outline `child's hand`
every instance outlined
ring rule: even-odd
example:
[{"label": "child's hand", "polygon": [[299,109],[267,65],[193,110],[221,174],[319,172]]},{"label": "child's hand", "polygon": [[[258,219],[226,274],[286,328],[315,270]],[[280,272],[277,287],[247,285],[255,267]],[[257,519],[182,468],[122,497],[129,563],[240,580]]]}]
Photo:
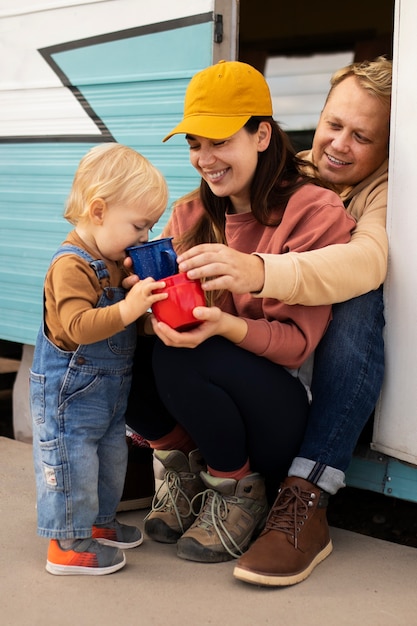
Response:
[{"label": "child's hand", "polygon": [[169,294],[165,293],[154,294],[152,290],[165,288],[165,281],[156,281],[152,278],[148,277],[135,283],[127,293],[125,299],[121,301],[119,305],[122,320],[125,326],[135,321],[149,309],[153,303],[167,298]]},{"label": "child's hand", "polygon": [[125,290],[130,290],[133,286],[135,284],[141,279],[135,274],[129,272],[133,272],[133,266],[132,259],[128,256],[126,256],[123,262],[124,267],[129,274],[124,280],[123,278],[122,285]]},{"label": "child's hand", "polygon": [[124,259],[123,261],[123,265],[127,272],[131,273],[133,270],[133,263],[131,257],[127,255]]}]

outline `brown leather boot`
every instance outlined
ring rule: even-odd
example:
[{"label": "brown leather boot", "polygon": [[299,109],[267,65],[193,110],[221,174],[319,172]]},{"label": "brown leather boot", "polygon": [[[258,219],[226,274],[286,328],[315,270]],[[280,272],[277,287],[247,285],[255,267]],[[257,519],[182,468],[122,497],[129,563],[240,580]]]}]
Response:
[{"label": "brown leather boot", "polygon": [[233,573],[236,578],[252,584],[268,586],[283,586],[296,584],[308,577],[314,568],[331,553],[332,547],[326,515],[328,494],[306,480],[296,477],[287,477],[282,484],[275,502],[269,514],[264,530],[248,551],[239,558]]}]

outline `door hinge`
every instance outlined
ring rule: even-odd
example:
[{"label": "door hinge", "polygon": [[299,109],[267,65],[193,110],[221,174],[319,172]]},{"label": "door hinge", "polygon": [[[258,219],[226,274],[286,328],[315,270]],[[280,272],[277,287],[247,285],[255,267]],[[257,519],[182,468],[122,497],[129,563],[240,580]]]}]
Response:
[{"label": "door hinge", "polygon": [[214,18],[215,23],[214,28],[214,42],[217,43],[222,43],[223,39],[223,16],[220,14],[215,14],[215,20]]}]

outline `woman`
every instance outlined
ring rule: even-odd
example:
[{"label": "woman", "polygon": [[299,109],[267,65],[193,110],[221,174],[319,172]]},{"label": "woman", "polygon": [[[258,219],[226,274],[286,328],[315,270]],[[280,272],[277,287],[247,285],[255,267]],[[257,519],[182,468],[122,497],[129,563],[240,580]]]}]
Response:
[{"label": "woman", "polygon": [[[255,298],[250,294],[233,294],[225,291],[211,294],[210,306],[195,308],[194,315],[202,323],[190,332],[179,333],[150,316],[144,328],[158,336],[153,349],[153,371],[162,406],[148,417],[144,412],[128,423],[146,438],[165,467],[166,491],[145,521],[145,530],[152,539],[167,542],[177,541],[178,556],[195,561],[218,562],[239,556],[247,547],[254,533],[262,528],[268,510],[265,483],[273,494],[299,447],[304,432],[310,398],[309,386],[314,350],[326,330],[331,317],[331,306],[288,306],[274,299]],[[336,194],[298,173],[299,163],[284,133],[273,120],[270,92],[262,75],[251,66],[238,62],[221,62],[196,74],[188,86],[183,120],[165,139],[184,132],[190,148],[190,161],[202,177],[200,189],[177,203],[164,235],[172,235],[178,252],[202,242],[222,243],[241,252],[279,254],[318,248],[334,243],[346,243],[355,224]]]}]

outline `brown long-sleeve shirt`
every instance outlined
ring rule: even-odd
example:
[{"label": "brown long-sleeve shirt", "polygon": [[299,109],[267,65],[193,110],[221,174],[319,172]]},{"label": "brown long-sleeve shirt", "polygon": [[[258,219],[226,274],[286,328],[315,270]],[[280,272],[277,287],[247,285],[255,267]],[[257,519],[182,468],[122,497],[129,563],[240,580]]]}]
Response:
[{"label": "brown long-sleeve shirt", "polygon": [[[70,253],[59,257],[52,264],[48,270],[44,283],[45,301],[45,321],[48,338],[56,345],[63,350],[73,351],[81,344],[88,344],[108,338],[121,331],[125,328],[120,315],[119,303],[102,308],[95,308],[105,286],[119,287],[126,274],[120,263],[106,260],[106,265],[109,275],[108,284],[100,285],[95,272],[86,261],[75,254]],[[94,251],[88,248],[75,231],[71,231],[63,243],[71,244],[83,249],[95,259],[97,255]]]}]

